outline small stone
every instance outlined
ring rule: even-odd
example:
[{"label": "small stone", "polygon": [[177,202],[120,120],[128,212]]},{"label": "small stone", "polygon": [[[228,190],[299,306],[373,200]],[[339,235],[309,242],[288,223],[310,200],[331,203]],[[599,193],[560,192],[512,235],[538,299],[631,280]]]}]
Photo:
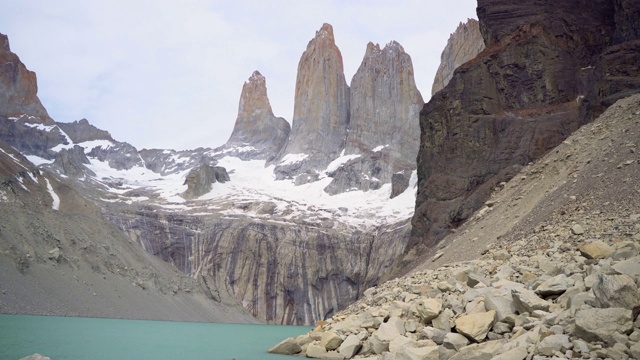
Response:
[{"label": "small stone", "polygon": [[296,340],[296,338],[291,337],[282,341],[267,351],[269,353],[276,354],[289,355],[298,354],[303,350]]},{"label": "small stone", "polygon": [[596,241],[588,243],[584,243],[579,246],[578,249],[581,254],[588,259],[603,259],[609,256],[614,250],[613,248],[604,242],[599,240],[600,241]]},{"label": "small stone", "polygon": [[439,360],[439,346],[427,346],[425,347],[405,347],[400,349],[397,353],[398,357],[396,357],[397,359],[416,360]]},{"label": "small stone", "polygon": [[565,274],[561,274],[546,280],[536,288],[535,292],[540,295],[543,296],[558,295],[563,293],[571,286],[569,278]]},{"label": "small stone", "polygon": [[456,333],[448,333],[445,337],[442,343],[444,347],[449,349],[453,349],[457,351],[463,347],[469,345],[469,340],[464,336],[460,334]]},{"label": "small stone", "polygon": [[524,346],[519,346],[515,348],[514,348],[503,353],[492,358],[492,360],[525,360],[528,354],[527,348]]},{"label": "small stone", "polygon": [[359,339],[357,335],[351,334],[342,342],[340,346],[338,351],[344,358],[349,359],[356,355],[362,346]]},{"label": "small stone", "polygon": [[312,343],[307,345],[306,352],[306,357],[311,358],[315,358],[322,359],[327,353],[325,347],[319,344],[315,343]]},{"label": "small stone", "polygon": [[50,357],[46,357],[37,353],[35,354],[21,358],[20,360],[51,360]]},{"label": "small stone", "polygon": [[437,253],[433,256],[432,261],[435,261],[444,255],[444,253],[441,249],[440,251],[436,252]]},{"label": "small stone", "polygon": [[442,310],[443,304],[442,300],[424,297],[415,300],[411,308],[412,312],[422,321],[426,323],[434,319],[439,315]]},{"label": "small stone", "polygon": [[511,289],[511,293],[516,309],[522,313],[523,312],[531,313],[535,310],[542,310],[548,312],[552,304],[538,297],[533,291],[525,289]]},{"label": "small stone", "polygon": [[496,311],[492,310],[487,312],[464,315],[455,320],[456,330],[460,333],[477,342],[481,341],[486,338],[487,334],[495,322],[496,320]]},{"label": "small stone", "polygon": [[493,254],[493,259],[497,261],[505,261],[511,258],[511,256],[507,250],[503,249],[499,250]]},{"label": "small stone", "polygon": [[341,344],[343,340],[342,339],[339,335],[332,331],[326,331],[322,334],[321,338],[320,343],[321,346],[325,347],[326,350],[334,350],[338,348]]},{"label": "small stone", "polygon": [[571,230],[574,235],[583,235],[584,233],[584,228],[580,225],[576,224],[571,227]]},{"label": "small stone", "polygon": [[557,352],[563,352],[572,348],[572,344],[569,340],[569,335],[551,335],[546,337],[538,344],[537,351],[539,354],[547,356],[553,356]]}]

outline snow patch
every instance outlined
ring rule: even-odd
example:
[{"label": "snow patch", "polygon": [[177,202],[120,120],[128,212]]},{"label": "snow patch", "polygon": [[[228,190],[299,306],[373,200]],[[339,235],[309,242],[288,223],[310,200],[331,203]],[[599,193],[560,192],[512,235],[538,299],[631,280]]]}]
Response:
[{"label": "snow patch", "polygon": [[47,183],[47,188],[53,200],[52,205],[52,209],[55,210],[59,210],[60,203],[60,199],[58,195],[55,192],[53,188],[48,179],[48,178],[45,177],[46,185]]},{"label": "snow patch", "polygon": [[362,155],[356,154],[348,155],[344,155],[344,151],[343,151],[340,157],[337,158],[330,163],[327,167],[325,171],[325,173],[329,173],[334,171],[341,167],[342,165],[351,160],[359,157]]},{"label": "snow patch", "polygon": [[32,163],[37,166],[45,164],[51,164],[55,161],[53,160],[49,160],[33,155],[25,155],[26,158]]},{"label": "snow patch", "polygon": [[284,166],[294,164],[302,161],[306,159],[310,155],[304,154],[286,154],[288,155],[284,156],[280,163],[278,165]]},{"label": "snow patch", "polygon": [[373,149],[371,150],[374,152],[378,152],[384,149],[385,148],[391,146],[388,144],[386,145],[380,145],[376,147]]},{"label": "snow patch", "polygon": [[108,140],[90,140],[92,141],[87,141],[77,144],[77,145],[81,146],[86,150],[83,152],[87,153],[91,152],[94,148],[98,148],[98,147],[102,148],[106,150],[116,145],[112,142]]}]

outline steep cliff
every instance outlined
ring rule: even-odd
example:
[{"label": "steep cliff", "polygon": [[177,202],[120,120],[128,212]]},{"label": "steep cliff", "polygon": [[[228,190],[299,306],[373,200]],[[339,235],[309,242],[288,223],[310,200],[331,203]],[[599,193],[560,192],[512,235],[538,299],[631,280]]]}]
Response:
[{"label": "steep cliff", "polygon": [[275,163],[275,172],[278,178],[293,178],[300,174],[306,173],[312,175],[325,168],[330,161],[338,156],[344,147],[349,121],[349,90],[344,75],[342,56],[335,43],[332,25],[324,24],[309,43],[298,64],[292,124],[289,140]]},{"label": "steep cliff", "polygon": [[412,61],[410,57],[399,43],[392,41],[381,50],[378,44],[368,43],[362,63],[351,81],[350,94],[350,115],[349,130],[346,140],[344,155],[350,158],[346,163],[333,171],[328,175],[334,179],[326,189],[328,193],[339,193],[352,189],[369,190],[379,188],[382,184],[391,182],[392,175],[398,172],[415,169],[415,158],[417,154],[419,142],[419,112],[424,103],[422,97],[415,84]]},{"label": "steep cliff", "polygon": [[37,83],[36,74],[26,68],[17,55],[11,52],[8,37],[0,32],[0,116],[9,117],[17,117],[24,114],[40,118],[40,122],[50,119],[46,110],[41,103],[37,96]]},{"label": "steep cliff", "polygon": [[421,113],[421,145],[418,157],[418,190],[410,248],[420,245],[431,246],[467,218],[484,203],[495,186],[513,176],[520,167],[543,155],[580,126],[592,119],[615,100],[640,90],[638,38],[631,25],[639,22],[636,2],[614,1],[598,1],[594,2],[541,0],[517,3],[505,0],[479,0],[477,11],[481,29],[487,48],[474,59],[461,66],[455,73],[449,84],[427,103]]},{"label": "steep cliff", "polygon": [[441,55],[441,62],[435,76],[431,92],[432,96],[447,85],[453,75],[454,70],[461,65],[474,58],[485,48],[484,40],[480,31],[479,22],[474,19],[468,19],[466,23],[461,22],[455,31],[448,40],[446,46]]},{"label": "steep cliff", "polygon": [[232,134],[226,144],[218,150],[223,151],[228,154],[248,159],[271,159],[278,153],[287,141],[290,131],[290,124],[283,118],[279,118],[274,116],[267,94],[266,80],[260,72],[255,71],[243,86],[238,109],[238,114]]}]

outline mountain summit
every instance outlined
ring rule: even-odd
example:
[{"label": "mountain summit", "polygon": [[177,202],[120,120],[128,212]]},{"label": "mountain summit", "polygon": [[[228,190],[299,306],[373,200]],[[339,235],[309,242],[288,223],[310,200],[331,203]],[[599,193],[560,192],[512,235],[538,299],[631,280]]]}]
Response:
[{"label": "mountain summit", "polygon": [[249,157],[255,159],[268,159],[277,154],[286,142],[290,132],[290,124],[283,118],[274,116],[268,97],[265,77],[257,69],[244,84],[241,95],[238,108],[238,115],[231,135],[224,148],[231,150],[244,157]]}]

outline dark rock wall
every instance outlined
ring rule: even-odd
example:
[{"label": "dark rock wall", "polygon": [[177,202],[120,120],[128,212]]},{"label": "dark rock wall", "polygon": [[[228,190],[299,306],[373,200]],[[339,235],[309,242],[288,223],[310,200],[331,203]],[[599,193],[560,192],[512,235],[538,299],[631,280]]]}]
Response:
[{"label": "dark rock wall", "polygon": [[[474,59],[457,69],[450,83],[427,103],[421,113],[421,145],[418,157],[418,192],[411,239],[408,248],[431,246],[468,217],[482,205],[497,184],[513,176],[520,166],[538,158],[563,140],[581,125],[591,120],[615,100],[639,91],[638,72],[638,41],[632,26],[640,21],[636,12],[629,13],[626,9],[638,7],[621,1],[556,1],[542,0],[523,2],[500,0],[479,0],[477,10],[481,29],[487,48]],[[617,28],[614,19],[620,19],[621,29]],[[614,34],[619,34],[621,43],[616,43]]]}]

